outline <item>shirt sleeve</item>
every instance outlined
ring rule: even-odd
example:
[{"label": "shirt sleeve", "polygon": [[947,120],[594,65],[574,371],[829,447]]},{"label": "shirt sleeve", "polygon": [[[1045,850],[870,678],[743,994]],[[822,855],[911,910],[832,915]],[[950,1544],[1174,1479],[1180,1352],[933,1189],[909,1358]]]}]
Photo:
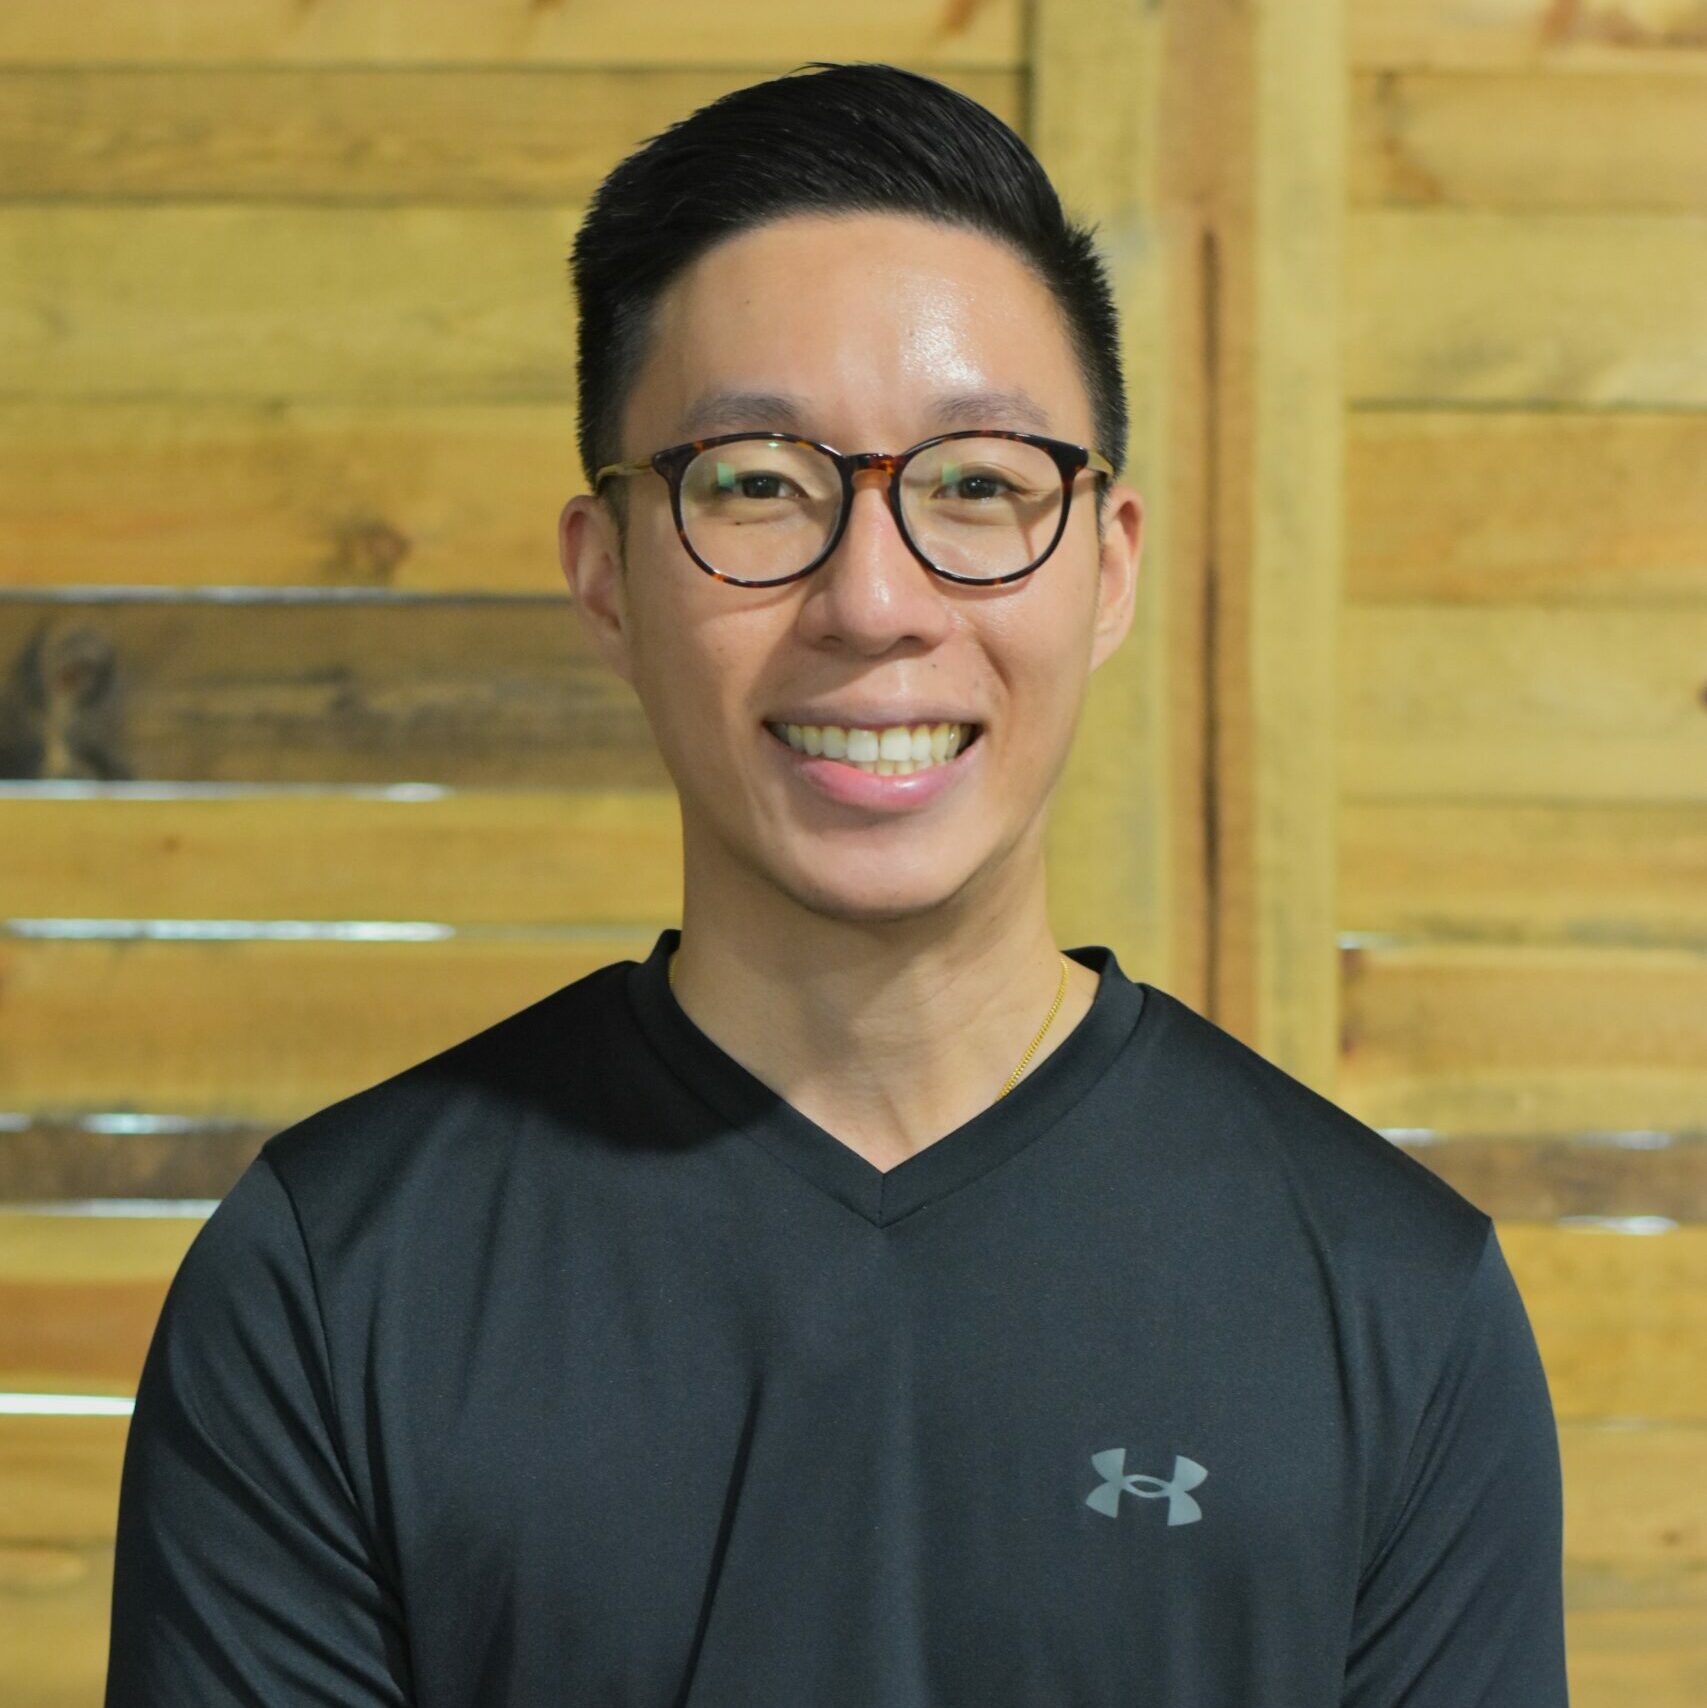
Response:
[{"label": "shirt sleeve", "polygon": [[1526,1311],[1491,1222],[1441,1370],[1410,1444],[1398,1501],[1360,1575],[1341,1708],[1567,1708],[1562,1569],[1562,1489],[1558,1437],[1547,1381]]},{"label": "shirt sleeve", "polygon": [[248,1167],[193,1239],[167,1291],[141,1371],[124,1453],[117,1520],[105,1708],[396,1708],[411,1701],[401,1607],[380,1568],[338,1444],[326,1341],[309,1257],[287,1188],[264,1152]]}]

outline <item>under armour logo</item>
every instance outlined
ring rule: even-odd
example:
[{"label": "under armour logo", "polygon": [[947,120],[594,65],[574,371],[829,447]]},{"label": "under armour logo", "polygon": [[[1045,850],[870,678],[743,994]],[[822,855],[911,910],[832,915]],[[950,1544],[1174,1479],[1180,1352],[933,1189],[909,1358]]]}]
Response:
[{"label": "under armour logo", "polygon": [[1124,1473],[1125,1448],[1114,1448],[1093,1454],[1090,1459],[1094,1469],[1104,1480],[1086,1499],[1085,1504],[1110,1517],[1117,1516],[1122,1492],[1143,1498],[1167,1497],[1169,1504],[1167,1523],[1171,1526],[1192,1523],[1203,1517],[1200,1506],[1187,1491],[1202,1484],[1208,1476],[1206,1469],[1191,1459],[1178,1455],[1174,1456],[1172,1481],[1141,1473]]}]

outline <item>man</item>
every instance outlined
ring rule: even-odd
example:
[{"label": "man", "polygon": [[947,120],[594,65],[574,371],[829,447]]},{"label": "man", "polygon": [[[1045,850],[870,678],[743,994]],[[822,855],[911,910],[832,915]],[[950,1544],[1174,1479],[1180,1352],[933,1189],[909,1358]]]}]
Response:
[{"label": "man", "polygon": [[1488,1217],[1379,1135],[1093,945],[1060,951],[1047,926],[1042,828],[1089,679],[1131,626],[1144,506],[1127,484],[1115,317],[1100,261],[1019,139],[981,107],[931,81],[880,65],[823,67],[735,92],[650,141],[607,179],[576,241],[582,453],[591,485],[559,522],[565,577],[595,645],[637,695],[680,793],[686,878],[680,930],[272,1138],[198,1236],[173,1283],[138,1391],[121,1499],[108,1705],[687,1705],[691,1708],[1388,1708],[1561,1708],[1564,1702],[1557,1435],[1534,1339]]}]

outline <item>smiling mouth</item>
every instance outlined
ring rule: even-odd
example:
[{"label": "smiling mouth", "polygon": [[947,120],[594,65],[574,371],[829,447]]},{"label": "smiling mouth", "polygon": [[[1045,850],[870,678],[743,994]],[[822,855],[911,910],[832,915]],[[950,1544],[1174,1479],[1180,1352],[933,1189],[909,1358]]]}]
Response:
[{"label": "smiling mouth", "polygon": [[[874,775],[907,775],[954,763],[981,737],[983,726],[977,723],[940,724],[929,726],[929,743],[915,734],[904,758],[899,751],[901,744],[894,733],[865,729],[844,730],[834,725],[824,729],[764,722],[764,728],[779,744],[804,757],[822,758]],[[881,753],[882,733],[889,733],[890,755]],[[851,744],[861,757],[850,757],[847,750]]]}]

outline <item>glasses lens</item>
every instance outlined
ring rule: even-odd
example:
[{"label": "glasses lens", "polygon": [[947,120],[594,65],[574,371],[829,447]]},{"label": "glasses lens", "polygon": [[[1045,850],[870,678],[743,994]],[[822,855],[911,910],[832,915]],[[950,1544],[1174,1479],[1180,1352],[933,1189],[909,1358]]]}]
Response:
[{"label": "glasses lens", "polygon": [[820,452],[785,439],[755,439],[713,446],[700,453],[685,469],[681,485],[682,523],[695,553],[714,569],[742,580],[757,581],[787,577],[801,571],[820,554],[834,529],[841,502],[840,480],[834,464]]},{"label": "glasses lens", "polygon": [[948,440],[922,451],[906,466],[900,499],[909,532],[921,550],[939,568],[970,578],[1001,577],[1030,567],[1049,549],[1056,533],[1063,500],[1062,476],[1053,456],[1039,447],[1011,439],[973,437]]}]

